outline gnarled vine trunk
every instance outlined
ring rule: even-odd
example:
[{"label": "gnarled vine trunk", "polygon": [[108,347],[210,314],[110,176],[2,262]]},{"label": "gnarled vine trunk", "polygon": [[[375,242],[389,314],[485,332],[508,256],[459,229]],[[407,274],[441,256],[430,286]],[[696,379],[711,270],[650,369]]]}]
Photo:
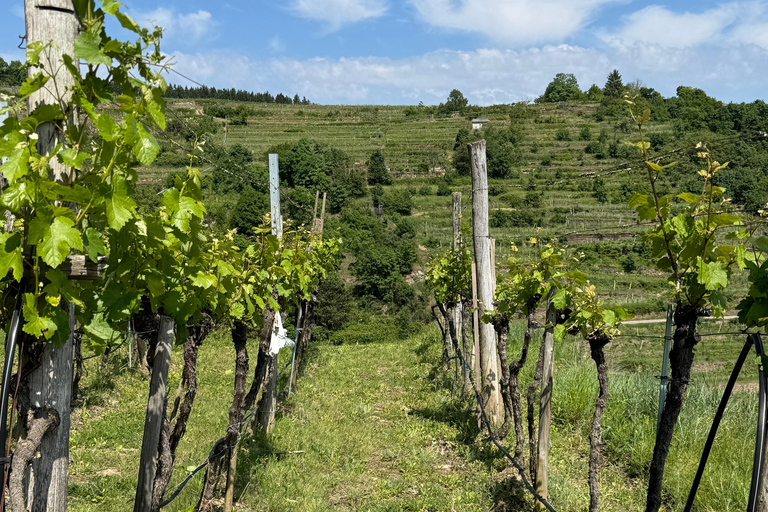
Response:
[{"label": "gnarled vine trunk", "polygon": [[685,305],[678,303],[674,313],[675,330],[673,336],[673,343],[670,353],[670,363],[671,377],[658,431],[655,444],[649,472],[649,481],[646,505],[646,512],[658,512],[662,503],[662,486],[664,469],[674,431],[683,403],[690,377],[690,373],[694,357],[694,348],[700,339],[696,332],[698,317],[709,316],[710,312],[701,307]]},{"label": "gnarled vine trunk", "polygon": [[[497,335],[497,348],[500,364],[500,372],[501,374],[499,383],[504,409],[504,420],[501,426],[497,430],[495,434],[500,439],[504,439],[509,431],[509,426],[514,414],[510,386],[510,374],[507,353],[507,346],[509,330],[509,316],[505,313],[497,313],[492,320],[493,325]],[[515,459],[519,463],[522,456],[522,447],[516,444],[515,451]]]},{"label": "gnarled vine trunk", "polygon": [[543,371],[544,353],[544,343],[541,343],[533,378],[527,390],[527,420],[529,448],[529,471],[531,480],[536,482],[536,461],[538,449],[538,445],[536,435],[536,427],[535,416],[536,410],[535,405],[536,393],[541,383]]},{"label": "gnarled vine trunk", "polygon": [[589,438],[590,442],[588,481],[590,496],[589,512],[598,512],[600,495],[599,486],[599,475],[600,453],[602,443],[601,434],[601,421],[608,399],[608,371],[604,353],[604,347],[610,340],[603,332],[598,331],[587,336],[587,340],[590,346],[591,356],[596,363],[599,392],[595,404],[595,409]]},{"label": "gnarled vine trunk", "polygon": [[189,330],[189,335],[183,346],[184,367],[171,414],[166,418],[162,429],[158,451],[158,463],[153,485],[152,511],[159,510],[167,487],[172,477],[177,448],[186,431],[187,423],[196,397],[197,387],[197,363],[199,348],[214,326],[212,319],[209,314],[204,314],[203,320]]},{"label": "gnarled vine trunk", "polygon": [[225,484],[225,510],[232,510],[234,483],[236,474],[237,448],[240,437],[240,427],[243,417],[244,404],[246,393],[246,383],[249,364],[247,349],[247,327],[242,321],[235,321],[231,331],[232,339],[235,349],[235,374],[232,405],[229,410],[229,422],[225,436],[217,442],[213,449],[206,472],[201,495],[195,510],[204,511],[214,510],[218,507],[214,501],[224,478]]}]

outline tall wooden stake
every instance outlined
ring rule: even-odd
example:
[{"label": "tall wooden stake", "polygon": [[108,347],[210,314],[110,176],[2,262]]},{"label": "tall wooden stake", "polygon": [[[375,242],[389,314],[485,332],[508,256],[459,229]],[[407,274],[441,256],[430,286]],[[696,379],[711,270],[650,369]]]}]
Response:
[{"label": "tall wooden stake", "polygon": [[473,337],[473,345],[471,366],[477,380],[481,377],[482,373],[480,365],[479,325],[478,299],[477,296],[477,273],[475,263],[471,263],[472,292],[472,307]]},{"label": "tall wooden stake", "polygon": [[[481,311],[493,310],[493,270],[491,266],[486,155],[486,140],[481,140],[468,145],[472,178],[473,202],[472,206],[474,255],[477,273],[478,300]],[[503,415],[500,394],[495,330],[491,324],[482,323],[479,327],[480,361],[482,376],[482,395],[487,415],[493,428],[500,426],[503,419]]]},{"label": "tall wooden stake", "polygon": [[[277,360],[277,356],[270,357],[269,367],[267,373],[266,380],[259,405],[258,415],[261,428],[266,432],[270,431],[274,423],[277,399],[277,379],[278,375]],[[283,233],[283,226],[280,206],[279,173],[278,154],[269,154],[269,161],[270,187],[270,200],[272,216],[272,231],[275,236],[282,239]]]},{"label": "tall wooden stake", "polygon": [[[29,377],[30,397],[32,407],[52,407],[59,413],[59,426],[43,438],[39,449],[40,457],[34,458],[28,470],[26,498],[28,511],[64,512],[67,508],[71,382],[73,377],[73,346],[71,334],[66,343],[56,350],[51,343],[46,343],[39,365]],[[27,103],[29,114],[40,104],[52,104],[59,101],[52,91],[66,91],[75,83],[68,71],[60,65],[62,54],[73,55],[79,24],[71,0],[25,0],[26,42],[56,43],[46,49],[40,60],[41,64],[47,68],[46,73],[54,77],[49,84],[55,81],[56,87],[44,87],[30,96]],[[42,156],[48,154],[62,139],[60,128],[53,121],[37,127],[38,138],[37,149]],[[64,183],[68,170],[54,158],[50,163],[55,179]],[[67,309],[73,325],[74,309],[70,304]],[[38,71],[31,67],[28,72],[32,75]]]},{"label": "tall wooden stake", "polygon": [[152,512],[152,495],[161,429],[165,420],[167,399],[166,389],[168,373],[174,336],[174,321],[169,317],[161,315],[159,324],[157,343],[154,354],[149,397],[146,412],[145,427],[143,437],[137,488],[134,504],[134,512]]},{"label": "tall wooden stake", "polygon": [[[554,328],[557,318],[557,311],[552,300],[557,291],[556,287],[552,285],[547,296],[546,327],[542,342],[544,346],[544,354],[542,370],[542,387],[540,395],[538,444],[536,479],[535,486],[538,493],[543,497],[548,498],[548,469],[550,441],[551,411],[551,404],[553,381],[554,343]],[[544,510],[543,505],[537,502],[539,509]]]}]

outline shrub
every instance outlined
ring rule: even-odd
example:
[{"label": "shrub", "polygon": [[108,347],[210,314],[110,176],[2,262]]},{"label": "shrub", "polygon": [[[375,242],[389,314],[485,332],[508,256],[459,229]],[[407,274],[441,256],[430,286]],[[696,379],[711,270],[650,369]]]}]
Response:
[{"label": "shrub", "polygon": [[651,147],[654,151],[658,151],[662,149],[668,140],[667,134],[663,133],[653,133],[649,135],[649,142]]},{"label": "shrub", "polygon": [[251,236],[253,233],[253,228],[261,225],[265,214],[270,210],[269,198],[265,193],[256,191],[252,187],[248,186],[243,189],[236,204],[235,209],[230,223],[232,228],[237,229],[238,233],[245,236]]},{"label": "shrub", "polygon": [[549,166],[552,164],[553,158],[551,154],[546,154],[543,158],[541,162],[541,165],[545,166]]},{"label": "shrub", "polygon": [[353,304],[353,299],[349,289],[341,279],[336,272],[332,272],[318,284],[317,301],[315,312],[318,326],[322,326],[332,331],[339,329],[342,325],[348,321],[349,312]]},{"label": "shrub", "polygon": [[400,188],[391,191],[385,194],[381,200],[384,206],[385,211],[398,213],[402,215],[410,215],[413,205],[411,194],[407,190]]},{"label": "shrub", "polygon": [[495,210],[491,212],[489,223],[490,227],[499,228],[522,227],[526,227],[533,226],[540,223],[540,219],[536,217],[532,211],[517,211]]},{"label": "shrub", "polygon": [[358,323],[353,319],[340,330],[331,335],[330,340],[334,345],[349,344],[364,344],[380,342],[394,342],[398,340],[399,336],[399,331],[397,326],[392,320],[377,316],[374,316],[364,322]]},{"label": "shrub", "polygon": [[504,193],[505,189],[506,188],[502,185],[497,183],[491,183],[493,184],[489,184],[488,191],[489,196],[495,197]]},{"label": "shrub", "polygon": [[426,196],[431,195],[432,191],[431,187],[429,185],[425,185],[420,188],[418,193],[422,196]]},{"label": "shrub", "polygon": [[556,131],[555,136],[556,140],[561,141],[570,141],[571,139],[569,130],[565,128],[561,128]]},{"label": "shrub", "polygon": [[580,131],[579,135],[579,139],[583,141],[590,141],[592,137],[592,134],[590,129],[589,126],[583,126]]},{"label": "shrub", "polygon": [[368,172],[368,181],[369,185],[383,184],[382,185],[390,184],[392,180],[386,165],[384,157],[380,150],[375,150],[371,155],[367,162]]},{"label": "shrub", "polygon": [[630,273],[636,270],[637,266],[635,260],[630,253],[622,262],[622,266],[625,273]]},{"label": "shrub", "polygon": [[435,193],[439,196],[448,196],[452,194],[452,191],[447,181],[443,180],[438,183],[437,192]]},{"label": "shrub", "polygon": [[542,204],[542,194],[534,191],[528,191],[525,195],[523,202],[524,205],[529,208],[540,208]]},{"label": "shrub", "polygon": [[593,196],[598,202],[602,203],[606,203],[608,200],[607,190],[603,178],[597,176],[593,183]]}]

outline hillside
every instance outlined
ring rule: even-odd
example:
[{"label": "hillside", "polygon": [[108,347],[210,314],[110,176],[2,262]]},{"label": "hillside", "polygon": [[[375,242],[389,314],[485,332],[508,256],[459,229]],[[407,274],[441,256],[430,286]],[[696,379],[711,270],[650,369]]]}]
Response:
[{"label": "hillside", "polygon": [[[635,212],[626,204],[634,191],[644,188],[645,176],[637,149],[625,144],[638,138],[627,115],[603,116],[597,103],[523,104],[476,108],[464,115],[438,116],[432,107],[281,105],[226,102],[218,100],[170,100],[171,122],[195,130],[195,122],[216,128],[210,142],[224,149],[242,146],[253,152],[253,165],[265,171],[268,150],[309,138],[342,151],[352,159],[353,172],[365,173],[366,161],[375,150],[381,150],[395,183],[383,190],[406,189],[413,204],[411,220],[422,268],[435,252],[450,245],[450,190],[463,193],[464,210],[469,212],[471,189],[469,178],[456,175],[453,170],[459,130],[468,129],[474,116],[490,119],[483,132],[515,130],[517,140],[511,144],[514,161],[504,179],[490,178],[491,235],[497,239],[496,260],[503,264],[509,254],[510,243],[519,243],[534,235],[565,242],[584,253],[594,281],[609,302],[626,305],[636,314],[664,311],[665,278],[647,267],[643,256],[645,249],[637,236],[645,227],[637,222]],[[732,141],[723,135],[706,131],[681,138],[675,135],[673,121],[653,122],[645,136],[654,140],[653,153],[691,161],[683,169],[664,178],[663,184],[670,189],[688,185],[695,176],[695,154],[692,158],[695,136],[710,142],[714,153]],[[179,155],[181,129],[157,135],[166,154]],[[206,117],[205,112],[234,112],[239,109],[247,114],[235,125],[223,118]],[[141,179],[160,182],[173,167],[154,167],[143,174]],[[744,290],[744,277],[737,276],[731,287],[735,296]],[[371,208],[371,195],[353,200],[354,205]],[[438,187],[442,182],[449,183],[448,189]],[[169,161],[161,152],[160,163]],[[205,162],[204,170],[214,167]]]}]

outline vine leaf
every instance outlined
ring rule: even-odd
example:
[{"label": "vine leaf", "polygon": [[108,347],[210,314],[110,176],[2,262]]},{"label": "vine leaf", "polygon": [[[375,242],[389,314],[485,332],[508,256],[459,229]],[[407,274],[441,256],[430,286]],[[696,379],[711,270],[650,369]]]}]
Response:
[{"label": "vine leaf", "polygon": [[75,57],[84,60],[87,64],[94,65],[103,64],[107,66],[111,66],[112,60],[109,56],[105,55],[100,47],[101,42],[101,38],[99,34],[95,32],[82,32],[77,38],[74,44],[74,53]]},{"label": "vine leaf", "polygon": [[13,271],[13,276],[16,281],[20,281],[23,274],[23,265],[21,241],[21,233],[0,233],[0,269],[4,269],[2,278],[11,270]]},{"label": "vine leaf", "polygon": [[31,293],[24,293],[23,313],[25,321],[23,331],[39,339],[43,335],[48,339],[50,339],[57,327],[56,323],[50,318],[46,316],[40,316],[38,312],[36,296]]},{"label": "vine leaf", "polygon": [[35,226],[37,220],[45,221],[38,217],[30,223],[30,237],[32,237],[33,225],[37,229],[41,230],[38,234],[42,241],[38,245],[38,255],[42,258],[45,263],[54,268],[59,266],[66,258],[72,248],[82,251],[83,247],[82,239],[79,231],[73,227],[75,221],[66,217],[60,216],[55,218],[50,225]]}]

